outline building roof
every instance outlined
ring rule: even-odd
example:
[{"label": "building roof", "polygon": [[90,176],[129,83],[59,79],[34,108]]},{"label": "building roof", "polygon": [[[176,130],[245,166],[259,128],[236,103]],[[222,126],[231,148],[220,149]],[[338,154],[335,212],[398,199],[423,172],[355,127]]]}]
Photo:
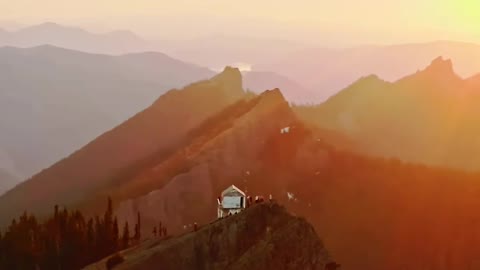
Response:
[{"label": "building roof", "polygon": [[221,195],[224,196],[230,193],[240,193],[238,194],[242,196],[246,196],[246,194],[244,192],[234,185],[231,185],[231,186],[224,190]]}]

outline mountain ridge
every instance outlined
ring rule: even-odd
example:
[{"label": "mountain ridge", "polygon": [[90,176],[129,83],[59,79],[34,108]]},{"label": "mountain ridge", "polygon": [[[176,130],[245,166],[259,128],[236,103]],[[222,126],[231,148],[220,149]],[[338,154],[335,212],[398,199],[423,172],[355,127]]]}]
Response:
[{"label": "mountain ridge", "polygon": [[389,82],[393,82],[409,75],[412,71],[422,69],[430,64],[431,60],[440,55],[453,60],[456,64],[456,72],[463,77],[469,77],[478,72],[480,66],[476,60],[480,59],[480,45],[469,43],[449,41],[438,41],[434,42],[388,45],[384,46],[363,46],[340,49],[321,48],[300,50],[280,57],[271,62],[258,63],[252,67],[252,71],[269,71],[279,73],[299,82],[309,89],[318,89],[320,97],[316,102],[324,101],[346,87],[358,78],[366,74],[376,74]]},{"label": "mountain ridge", "polygon": [[[297,107],[297,112],[302,119],[317,126],[342,132],[362,145],[362,153],[378,156],[399,158],[411,162],[469,170],[480,170],[476,163],[475,154],[478,149],[475,137],[480,131],[475,128],[478,124],[476,116],[480,113],[473,102],[480,96],[475,79],[462,79],[454,73],[452,61],[440,57],[434,59],[429,66],[422,70],[391,83],[383,81],[377,77],[369,77],[361,79],[332,97],[322,104],[310,107]],[[391,141],[404,145],[399,147]]]},{"label": "mountain ridge", "polygon": [[93,53],[110,54],[118,55],[121,54],[145,51],[153,50],[157,47],[130,31],[124,30],[119,30],[102,33],[94,33],[83,29],[79,27],[70,26],[66,26],[53,22],[45,22],[40,24],[28,26],[14,31],[5,31],[0,41],[0,45],[9,45],[17,47],[32,47],[46,44],[56,46]]},{"label": "mountain ridge", "polygon": [[[16,200],[15,205],[20,208],[39,208],[40,214],[47,213],[54,204],[59,203],[70,205],[84,196],[94,187],[100,187],[109,182],[109,174],[128,163],[134,162],[155,151],[168,151],[182,139],[182,134],[186,133],[209,116],[236,100],[241,98],[244,93],[239,91],[241,87],[241,80],[229,84],[224,80],[222,75],[217,76],[220,80],[208,80],[187,86],[182,90],[173,90],[157,99],[151,106],[128,120],[123,124],[105,133],[68,157],[36,175],[5,194],[0,200]],[[0,212],[3,223],[13,216],[12,209],[0,207]],[[30,196],[25,197],[21,200],[15,199],[17,192],[31,192]],[[188,107],[190,112],[179,111],[178,106]],[[40,187],[48,184],[53,187],[46,190]],[[47,195],[53,192],[60,195],[54,198]],[[38,200],[43,201],[42,205],[31,205]],[[69,180],[65,184],[60,184],[66,176]],[[162,126],[155,125],[157,121],[164,122]],[[167,125],[170,129],[164,129],[163,125]],[[236,73],[230,70],[226,73]]]},{"label": "mountain ridge", "polygon": [[[152,227],[161,221],[172,234],[182,233],[186,224],[206,224],[215,219],[218,195],[227,187],[234,184],[251,196],[261,195],[281,203],[294,215],[306,217],[325,242],[333,256],[347,269],[417,269],[424,266],[434,269],[466,269],[476,259],[478,250],[476,246],[480,226],[472,221],[480,204],[478,195],[480,175],[451,169],[432,167],[378,157],[369,157],[333,146],[332,140],[338,138],[337,134],[304,123],[298,115],[297,107],[291,108],[277,89],[258,96],[250,93],[225,101],[224,90],[239,89],[238,85],[229,87],[216,80],[190,84],[189,101],[180,104],[173,102],[185,90],[173,90],[159,99],[151,109],[155,111],[149,119],[138,117],[119,127],[109,135],[91,143],[112,145],[110,149],[102,148],[103,159],[114,160],[121,158],[128,159],[113,165],[126,169],[109,171],[108,175],[118,173],[122,178],[99,177],[104,189],[92,184],[91,189],[71,188],[68,182],[66,189],[73,189],[74,196],[85,195],[75,206],[92,216],[108,195],[115,202],[114,211],[120,223],[133,224],[141,211],[143,235],[150,235]],[[5,207],[20,214],[24,209],[37,214],[39,209],[31,209],[39,203],[21,201],[31,195],[26,189],[17,189],[10,198],[0,197],[0,217],[5,217]],[[184,123],[206,108],[212,111],[188,127],[170,129],[186,134],[182,139],[173,132],[176,142],[162,142],[165,137],[158,138],[173,123]],[[140,164],[135,164],[138,159],[131,157],[137,149],[124,146],[124,141],[116,142],[112,140],[120,136],[129,144],[144,144],[149,151],[141,152],[145,160]],[[72,178],[79,173],[65,167],[67,175],[60,170],[50,172],[51,176],[58,174],[57,185],[65,179],[80,181],[93,178]],[[208,89],[220,100],[217,110],[213,110],[211,104],[204,102],[213,98],[200,96]],[[95,166],[105,166],[93,160],[93,166],[74,162],[80,172],[92,172]],[[392,105],[374,102],[358,108],[364,109],[381,105],[394,111]],[[367,91],[387,93],[396,91],[384,91],[383,84],[377,82],[380,86],[375,90],[365,83]],[[171,117],[173,112],[185,115],[182,120],[158,117],[162,113]],[[55,203],[63,205],[68,201],[57,195]],[[145,129],[137,133],[130,128],[145,125]],[[96,160],[99,153],[83,149]],[[30,189],[37,194],[42,191],[37,187]],[[19,197],[22,205],[11,203]],[[446,255],[456,259],[444,261]],[[373,76],[365,81],[378,81]],[[410,93],[418,93],[419,89],[411,89]],[[161,105],[170,104],[171,111]],[[190,114],[179,108],[189,108]],[[43,204],[51,203],[42,199]],[[167,144],[173,148],[163,148]]]},{"label": "mountain ridge", "polygon": [[[198,231],[193,232],[165,240],[151,240],[143,243],[139,246],[120,253],[125,261],[114,268],[121,269],[137,270],[150,269],[160,266],[164,269],[176,269],[180,270],[195,269],[256,269],[261,270],[274,269],[300,269],[323,270],[325,265],[330,261],[328,253],[319,239],[311,225],[301,218],[295,217],[287,213],[286,209],[276,204],[266,203],[252,206],[237,215],[225,219],[213,221],[209,224],[200,227]],[[106,269],[106,259],[83,269]]]},{"label": "mountain ridge", "polygon": [[[0,150],[8,154],[6,158],[13,166],[2,164],[0,166],[8,166],[11,174],[15,174],[24,179],[36,173],[81,147],[103,132],[117,125],[151,104],[153,100],[171,88],[182,87],[190,82],[208,78],[216,74],[208,69],[174,59],[161,53],[153,53],[149,55],[134,54],[123,56],[112,56],[86,53],[47,45],[26,49],[11,47],[0,48],[0,60],[3,64],[0,68],[0,78],[3,90],[0,94],[0,125],[3,135],[0,139]],[[21,127],[16,122],[25,123]],[[34,133],[35,141],[30,137]],[[15,122],[11,116],[15,116]]]}]

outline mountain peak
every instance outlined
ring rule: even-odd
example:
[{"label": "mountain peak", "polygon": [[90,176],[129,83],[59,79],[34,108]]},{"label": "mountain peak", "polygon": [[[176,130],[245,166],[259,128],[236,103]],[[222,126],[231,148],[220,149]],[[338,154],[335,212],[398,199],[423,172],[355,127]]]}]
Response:
[{"label": "mountain peak", "polygon": [[277,114],[281,111],[289,115],[291,112],[290,107],[288,103],[279,89],[275,88],[276,89],[268,90],[264,91],[263,93],[259,95],[259,103],[256,107],[258,111],[267,112],[269,113],[274,112]]},{"label": "mountain peak", "polygon": [[37,26],[52,27],[60,27],[60,25],[54,22],[48,21],[45,22],[40,24]]},{"label": "mountain peak", "polygon": [[34,25],[23,29],[62,29],[66,27],[61,26],[61,25],[54,22],[46,22],[35,25]]},{"label": "mountain peak", "polygon": [[223,71],[212,78],[211,81],[222,84],[223,85],[227,88],[232,88],[231,90],[235,92],[242,91],[243,93],[243,89],[242,76],[240,71],[238,68],[234,68],[229,66],[227,66]]},{"label": "mountain peak", "polygon": [[214,77],[213,80],[220,81],[239,81],[241,84],[242,78],[242,76],[240,70],[237,68],[226,66],[223,71]]},{"label": "mountain peak", "polygon": [[276,89],[268,90],[267,90],[260,95],[263,98],[268,98],[269,100],[273,100],[277,102],[284,103],[286,103],[287,102],[279,88],[274,88]]},{"label": "mountain peak", "polygon": [[430,72],[437,74],[454,74],[453,65],[451,60],[449,59],[445,59],[441,56],[435,58],[425,70],[425,71]]},{"label": "mountain peak", "polygon": [[43,23],[27,27],[19,30],[18,32],[23,33],[39,32],[43,33],[48,32],[76,32],[85,33],[86,31],[80,28],[74,27],[66,26],[53,22],[45,22]]}]

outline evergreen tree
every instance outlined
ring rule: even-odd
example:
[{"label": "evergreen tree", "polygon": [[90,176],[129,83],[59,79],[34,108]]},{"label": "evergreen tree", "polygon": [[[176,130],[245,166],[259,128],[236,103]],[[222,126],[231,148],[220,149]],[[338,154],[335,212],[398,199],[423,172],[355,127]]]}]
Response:
[{"label": "evergreen tree", "polygon": [[4,244],[3,235],[1,231],[0,232],[0,269],[4,269]]},{"label": "evergreen tree", "polygon": [[119,246],[119,230],[117,217],[114,218],[113,227],[113,244],[114,250],[117,250]]},{"label": "evergreen tree", "polygon": [[[49,218],[43,223],[39,223],[35,217],[24,212],[18,219],[14,219],[6,231],[0,234],[0,269],[25,270],[74,270],[79,269],[130,245],[130,235],[128,223],[125,224],[122,239],[119,238],[118,218],[113,216],[113,206],[110,198],[103,218],[96,216],[87,220],[80,211],[69,212],[66,208],[60,211],[58,206],[55,206],[53,216]],[[137,237],[140,237],[140,214],[137,218]]]},{"label": "evergreen tree", "polygon": [[142,239],[141,238],[141,216],[139,211],[137,214],[138,233],[138,240]]},{"label": "evergreen tree", "polygon": [[55,205],[54,208],[54,219],[57,220],[59,211],[59,209],[58,205]]},{"label": "evergreen tree", "polygon": [[90,254],[93,252],[97,251],[96,250],[95,235],[96,235],[94,226],[94,222],[92,218],[90,218],[87,224],[86,235],[86,240],[87,250],[91,252],[86,256],[88,261],[93,261],[95,257]]},{"label": "evergreen tree", "polygon": [[138,224],[135,224],[134,231],[134,233],[133,240],[137,243],[139,239],[139,229]]},{"label": "evergreen tree", "polygon": [[141,237],[141,219],[140,212],[138,212],[137,215],[137,222],[135,226],[135,233],[134,238],[137,243],[140,241]]},{"label": "evergreen tree", "polygon": [[130,237],[129,225],[127,221],[124,226],[122,238],[122,249],[125,249],[129,247]]},{"label": "evergreen tree", "polygon": [[104,253],[111,253],[115,250],[114,239],[114,234],[113,229],[114,231],[113,216],[113,206],[111,198],[109,196],[108,200],[107,209],[104,215],[103,226],[103,231],[101,234],[103,238],[102,240],[101,238]]}]

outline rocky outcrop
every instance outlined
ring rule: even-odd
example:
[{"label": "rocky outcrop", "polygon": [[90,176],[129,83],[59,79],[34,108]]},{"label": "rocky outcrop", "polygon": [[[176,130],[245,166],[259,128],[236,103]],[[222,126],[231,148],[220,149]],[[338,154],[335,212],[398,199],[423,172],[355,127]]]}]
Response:
[{"label": "rocky outcrop", "polygon": [[[151,269],[174,270],[207,269],[211,270],[222,269],[238,270],[242,269],[257,270],[273,269],[278,270],[296,269],[309,270],[321,270],[329,260],[327,252],[312,226],[302,218],[291,216],[282,206],[272,203],[262,203],[254,206],[237,215],[213,222],[200,228],[197,232],[187,233],[181,236],[165,240],[154,240],[146,241],[139,246],[121,253],[123,261],[113,269],[144,270]],[[85,270],[106,269],[107,258],[86,268]]]},{"label": "rocky outcrop", "polygon": [[[187,146],[167,160],[156,165],[135,177],[124,190],[129,190],[130,198],[119,203],[115,213],[121,222],[127,221],[132,225],[135,221],[137,212],[141,211],[145,224],[154,225],[161,221],[172,231],[182,230],[183,225],[195,222],[204,223],[212,219],[215,212],[216,198],[225,187],[234,184],[244,188],[250,171],[256,171],[264,154],[262,150],[271,136],[280,136],[280,129],[294,125],[295,117],[279,89],[273,89],[265,92],[247,103],[241,102],[236,106],[239,113],[222,112],[212,122],[213,129],[202,128],[199,136],[191,139]],[[146,192],[137,196],[133,196],[131,190],[138,189],[141,185]],[[146,233],[151,232],[149,227]],[[170,175],[170,171],[176,172]]]}]

